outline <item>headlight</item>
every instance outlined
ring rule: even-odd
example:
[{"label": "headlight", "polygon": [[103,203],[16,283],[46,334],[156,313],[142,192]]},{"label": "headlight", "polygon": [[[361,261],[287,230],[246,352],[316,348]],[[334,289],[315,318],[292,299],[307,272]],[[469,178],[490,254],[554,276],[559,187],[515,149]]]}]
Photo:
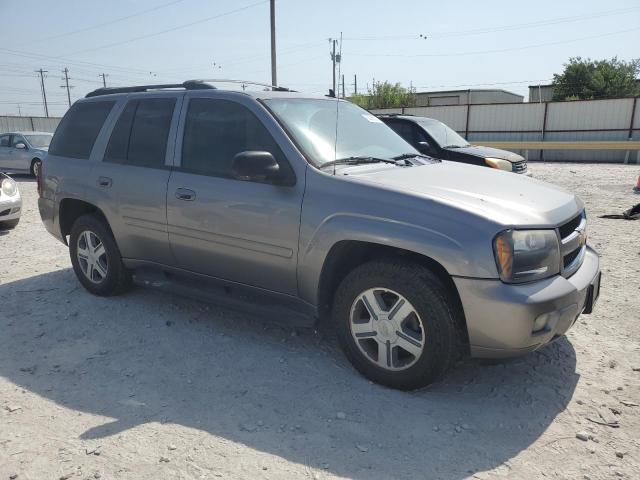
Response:
[{"label": "headlight", "polygon": [[494,240],[494,253],[501,280],[508,283],[518,283],[542,279],[560,273],[560,256],[558,238],[555,230],[507,230],[498,234]]},{"label": "headlight", "polygon": [[0,184],[0,188],[4,194],[11,197],[15,195],[16,195],[17,191],[18,191],[16,182],[13,179],[9,178],[4,178]]},{"label": "headlight", "polygon": [[485,158],[485,163],[492,168],[494,168],[506,171],[512,171],[512,163],[507,160],[488,157],[490,158]]}]

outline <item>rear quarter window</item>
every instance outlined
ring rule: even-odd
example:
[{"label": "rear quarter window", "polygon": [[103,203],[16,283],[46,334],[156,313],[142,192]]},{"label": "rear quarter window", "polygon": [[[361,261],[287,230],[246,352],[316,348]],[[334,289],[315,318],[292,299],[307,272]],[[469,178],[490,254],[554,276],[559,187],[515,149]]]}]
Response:
[{"label": "rear quarter window", "polygon": [[95,101],[74,104],[66,114],[58,127],[50,145],[49,154],[54,155],[80,159],[88,159],[97,137],[107,117],[114,105],[115,101]]}]

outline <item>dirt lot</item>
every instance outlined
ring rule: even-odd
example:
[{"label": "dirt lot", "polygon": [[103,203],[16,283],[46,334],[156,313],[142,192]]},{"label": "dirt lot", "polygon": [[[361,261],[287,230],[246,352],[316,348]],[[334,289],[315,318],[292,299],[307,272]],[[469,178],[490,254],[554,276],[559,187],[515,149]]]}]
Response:
[{"label": "dirt lot", "polygon": [[90,478],[114,479],[309,478],[407,479],[412,478],[640,478],[640,222],[597,219],[597,215],[619,212],[640,201],[631,191],[639,166],[553,165],[531,165],[534,176],[573,190],[585,200],[590,217],[590,243],[601,252],[604,277],[601,297],[595,313],[581,318],[567,338],[524,358],[494,365],[465,361],[443,382],[420,392],[404,393],[373,385],[353,371],[334,343],[309,330],[284,327],[199,302],[139,288],[121,298],[94,298],[80,287],[70,267],[67,249],[44,231],[37,213],[35,183],[28,178],[19,178],[25,213],[17,229],[0,235],[0,480]]}]

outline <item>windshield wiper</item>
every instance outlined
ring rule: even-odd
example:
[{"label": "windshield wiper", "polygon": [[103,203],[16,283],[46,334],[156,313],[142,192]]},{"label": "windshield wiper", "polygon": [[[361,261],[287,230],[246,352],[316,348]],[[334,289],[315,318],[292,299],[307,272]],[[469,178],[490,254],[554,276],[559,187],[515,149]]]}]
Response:
[{"label": "windshield wiper", "polygon": [[321,168],[324,168],[328,166],[338,165],[342,164],[347,165],[370,164],[377,163],[387,163],[394,164],[398,165],[396,160],[386,159],[368,156],[354,156],[350,157],[338,159],[321,164]]},{"label": "windshield wiper", "polygon": [[465,148],[471,145],[469,144],[465,145],[446,145],[440,148],[447,148],[452,149],[461,148]]},{"label": "windshield wiper", "polygon": [[393,160],[402,160],[419,157],[431,159],[433,157],[430,157],[426,155],[418,153],[403,153],[405,154],[398,155],[393,157]]}]

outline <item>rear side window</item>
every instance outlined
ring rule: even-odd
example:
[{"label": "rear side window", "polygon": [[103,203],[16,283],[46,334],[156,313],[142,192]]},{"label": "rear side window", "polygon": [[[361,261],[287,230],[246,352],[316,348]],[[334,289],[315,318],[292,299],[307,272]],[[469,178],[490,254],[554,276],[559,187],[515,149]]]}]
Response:
[{"label": "rear side window", "polygon": [[274,139],[255,115],[243,105],[232,101],[198,98],[190,99],[185,122],[181,169],[193,173],[224,177],[232,177],[232,165],[234,156],[243,151],[266,151],[271,152],[282,168],[290,168]]},{"label": "rear side window", "polygon": [[175,98],[156,98],[152,99],[133,100],[128,103],[117,122],[111,135],[105,154],[105,161],[144,167],[153,167],[160,168],[164,167],[168,136],[176,100]]},{"label": "rear side window", "polygon": [[58,127],[50,145],[49,154],[81,159],[88,159],[96,139],[105,120],[115,103],[111,101],[95,101],[93,102],[77,103],[70,108]]},{"label": "rear side window", "polygon": [[412,125],[407,122],[401,121],[393,121],[387,124],[405,140],[412,145],[414,142],[414,135],[413,137],[414,130]]}]

